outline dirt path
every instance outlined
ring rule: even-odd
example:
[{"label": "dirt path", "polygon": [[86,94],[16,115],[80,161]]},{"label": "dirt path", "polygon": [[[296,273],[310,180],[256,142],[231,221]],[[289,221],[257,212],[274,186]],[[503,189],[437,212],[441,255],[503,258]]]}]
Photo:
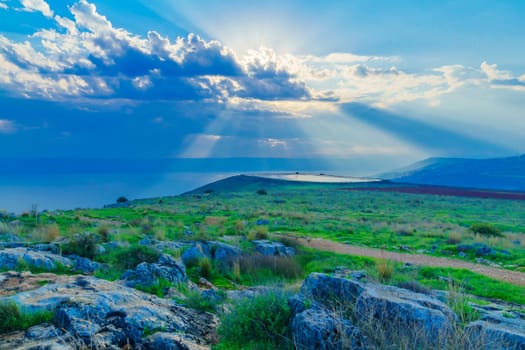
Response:
[{"label": "dirt path", "polygon": [[[462,268],[496,279],[518,285],[525,286],[525,273],[497,268],[453,259],[429,256],[420,254],[410,254],[393,252],[377,249],[349,245],[319,238],[311,239],[293,237],[303,246],[314,248],[320,250],[352,255],[380,258],[401,262],[406,262],[418,265],[440,267]],[[282,235],[282,237],[291,237]]]}]

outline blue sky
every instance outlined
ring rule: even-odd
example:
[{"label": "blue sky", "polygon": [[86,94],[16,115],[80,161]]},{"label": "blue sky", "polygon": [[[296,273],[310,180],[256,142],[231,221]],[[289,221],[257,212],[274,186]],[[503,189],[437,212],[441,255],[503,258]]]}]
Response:
[{"label": "blue sky", "polygon": [[86,1],[0,0],[0,157],[19,158],[150,158],[271,157],[344,159],[391,158],[405,164],[430,156],[490,157],[524,153],[525,114],[525,2],[521,1],[289,1],[168,1]]}]

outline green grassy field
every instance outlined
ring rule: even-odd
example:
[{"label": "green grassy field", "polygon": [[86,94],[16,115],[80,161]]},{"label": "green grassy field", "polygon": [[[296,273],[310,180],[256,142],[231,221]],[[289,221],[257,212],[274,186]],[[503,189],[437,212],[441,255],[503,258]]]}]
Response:
[{"label": "green grassy field", "polygon": [[[456,258],[472,261],[481,258],[508,269],[525,271],[525,205],[523,201],[364,191],[344,191],[350,185],[301,183],[246,177],[236,177],[205,186],[185,195],[132,201],[128,207],[45,212],[37,216],[27,213],[18,218],[21,224],[18,229],[20,234],[34,241],[48,241],[86,231],[97,233],[107,240],[125,241],[133,245],[146,236],[162,240],[224,240],[238,244],[246,250],[254,248],[248,243],[250,239],[266,237],[269,232],[321,238],[357,245]],[[277,272],[262,268],[258,271],[237,275],[213,271],[211,280],[220,286],[231,289],[235,283],[251,285],[282,279],[292,281],[302,278],[311,271],[328,271],[339,265],[347,265],[353,268],[366,268],[373,276],[377,270],[378,261],[303,250],[293,261],[300,267],[294,272],[281,275]],[[499,298],[525,304],[525,289],[490,280],[467,271],[418,268],[409,273],[397,266],[388,280],[393,284],[411,278],[429,287],[445,288],[442,276],[452,276],[454,281],[465,284],[466,289],[476,295]],[[472,225],[482,223],[498,232],[497,236],[478,234],[470,229]],[[107,256],[94,259],[106,262],[118,261],[118,257]],[[495,283],[499,292],[489,292],[482,286]],[[481,245],[491,251],[480,256],[476,249]],[[457,250],[463,245],[476,247]],[[369,186],[371,184],[355,184],[350,186]],[[190,269],[190,275],[196,277],[196,272]],[[390,186],[380,182],[374,186]],[[114,278],[119,277],[117,268]],[[170,252],[177,255],[181,252]]]}]

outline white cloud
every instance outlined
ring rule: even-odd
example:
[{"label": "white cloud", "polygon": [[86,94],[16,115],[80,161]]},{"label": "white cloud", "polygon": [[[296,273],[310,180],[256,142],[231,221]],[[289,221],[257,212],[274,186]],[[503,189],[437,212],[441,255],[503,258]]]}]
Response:
[{"label": "white cloud", "polygon": [[24,6],[24,10],[30,12],[41,12],[44,16],[48,17],[52,17],[53,16],[53,12],[47,2],[43,0],[20,0],[22,5]]},{"label": "white cloud", "polygon": [[4,2],[0,1],[0,9],[5,9],[6,11],[9,7]]},{"label": "white cloud", "polygon": [[[401,60],[397,57],[356,55],[352,53],[338,52],[321,56],[281,54],[270,48],[260,48],[240,55],[217,41],[207,41],[195,34],[171,39],[154,31],[149,31],[146,37],[133,34],[122,28],[115,28],[108,18],[98,12],[96,6],[86,0],[80,0],[69,7],[70,17],[54,16],[55,27],[40,30],[22,41],[14,41],[0,34],[0,88],[18,95],[60,100],[72,97],[139,100],[189,100],[213,102],[244,110],[258,110],[285,117],[310,117],[314,112],[335,110],[337,102],[360,102],[383,107],[409,101],[421,100],[432,106],[438,106],[442,95],[449,94],[466,85],[475,85],[487,88],[525,89],[525,75],[517,77],[512,72],[498,69],[497,65],[483,62],[480,67],[466,67],[462,65],[448,65],[419,72],[404,71],[395,66]],[[44,0],[22,0],[25,10],[38,11],[51,18],[54,13]]]},{"label": "white cloud", "polygon": [[480,67],[482,72],[486,74],[486,75],[490,81],[497,80],[506,80],[511,79],[513,78],[511,73],[512,72],[499,70],[497,64],[489,64],[485,61],[481,63]]},{"label": "white cloud", "polygon": [[15,123],[11,120],[7,119],[0,119],[0,133],[7,134],[16,132],[17,130]]}]

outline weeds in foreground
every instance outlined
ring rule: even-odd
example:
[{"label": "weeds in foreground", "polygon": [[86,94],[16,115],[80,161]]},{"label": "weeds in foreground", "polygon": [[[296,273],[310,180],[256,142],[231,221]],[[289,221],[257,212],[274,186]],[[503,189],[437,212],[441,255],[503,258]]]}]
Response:
[{"label": "weeds in foreground", "polygon": [[379,259],[377,262],[377,271],[378,279],[380,282],[384,282],[388,281],[392,278],[394,271],[394,264],[392,261],[385,259]]},{"label": "weeds in foreground", "polygon": [[270,291],[265,294],[259,295],[252,298],[247,298],[234,302],[229,313],[225,313],[220,316],[221,322],[218,331],[221,338],[220,342],[215,348],[220,349],[292,349],[293,345],[291,341],[290,332],[291,313],[288,304],[289,294],[284,292]]},{"label": "weeds in foreground", "polygon": [[30,312],[24,312],[13,302],[0,302],[0,334],[10,332],[12,331],[25,330],[35,325],[51,321],[54,315],[52,311]]}]

